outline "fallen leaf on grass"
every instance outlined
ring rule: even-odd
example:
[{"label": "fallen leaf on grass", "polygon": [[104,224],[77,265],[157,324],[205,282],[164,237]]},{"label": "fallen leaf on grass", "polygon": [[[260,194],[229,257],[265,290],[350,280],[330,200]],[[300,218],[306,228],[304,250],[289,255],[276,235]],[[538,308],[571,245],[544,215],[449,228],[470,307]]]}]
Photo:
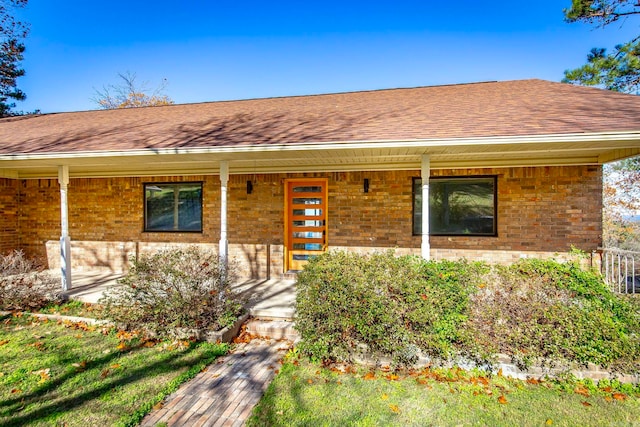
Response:
[{"label": "fallen leaf on grass", "polygon": [[547,419],[545,422],[546,425],[551,425],[553,424],[553,420],[551,419]]},{"label": "fallen leaf on grass", "polygon": [[583,396],[588,397],[590,396],[590,394],[588,390],[583,386],[577,386],[574,390],[574,392]]},{"label": "fallen leaf on grass", "polygon": [[586,407],[592,406],[591,403],[590,403],[586,401],[582,401],[581,404]]},{"label": "fallen leaf on grass", "polygon": [[116,334],[116,338],[117,338],[120,340],[131,340],[134,336],[135,335],[131,332],[130,332],[123,330],[118,330]]},{"label": "fallen leaf on grass", "polygon": [[400,409],[397,405],[391,404],[390,403],[389,407],[393,413],[399,414],[400,413]]},{"label": "fallen leaf on grass", "polygon": [[351,365],[347,365],[345,368],[345,373],[348,374],[356,374],[357,372],[357,370]]},{"label": "fallen leaf on grass", "polygon": [[627,395],[622,393],[613,393],[612,396],[615,399],[621,401],[623,401],[627,399]]},{"label": "fallen leaf on grass", "polygon": [[11,394],[21,393],[23,391],[20,389],[15,388],[11,390]]},{"label": "fallen leaf on grass", "polygon": [[500,395],[502,396],[499,396],[498,401],[500,404],[507,404],[508,402],[508,401],[504,395]]},{"label": "fallen leaf on grass", "polygon": [[158,403],[153,406],[154,411],[155,410],[159,410],[162,409],[163,405],[163,403],[161,402]]},{"label": "fallen leaf on grass", "polygon": [[538,380],[534,378],[527,378],[526,382],[529,384],[534,385],[538,385],[541,381]]},{"label": "fallen leaf on grass", "polygon": [[44,351],[45,349],[44,343],[41,341],[36,341],[36,342],[31,344],[27,344],[27,346],[31,346],[40,351]]},{"label": "fallen leaf on grass", "polygon": [[386,400],[388,399],[388,395],[387,394],[383,394],[381,397],[382,400]]},{"label": "fallen leaf on grass", "polygon": [[604,398],[606,402],[612,402],[613,400],[611,396],[605,396]]},{"label": "fallen leaf on grass", "polygon": [[307,382],[309,384],[313,384],[313,380],[312,379],[308,379]]},{"label": "fallen leaf on grass", "polygon": [[39,384],[45,382],[50,379],[50,374],[49,376],[50,370],[50,368],[45,368],[47,369],[43,369],[36,371],[35,371],[32,373],[40,376]]},{"label": "fallen leaf on grass", "polygon": [[498,378],[499,377],[502,377],[503,376],[503,372],[502,368],[500,368],[497,373]]},{"label": "fallen leaf on grass", "polygon": [[129,349],[128,348],[127,344],[123,341],[121,341],[117,346],[116,348],[119,350],[124,351],[124,350]]},{"label": "fallen leaf on grass", "polygon": [[87,362],[84,360],[79,363],[73,363],[72,366],[79,370],[84,370],[86,367]]},{"label": "fallen leaf on grass", "polygon": [[1,340],[0,342],[0,346],[4,345],[10,342],[9,341],[9,340],[4,339],[6,340]]},{"label": "fallen leaf on grass", "polygon": [[395,374],[388,374],[390,375],[386,375],[385,378],[390,381],[395,381],[399,379],[399,376]]},{"label": "fallen leaf on grass", "polygon": [[480,376],[482,377],[477,377],[477,381],[481,383],[482,385],[487,386],[489,385],[489,380],[485,377],[484,377]]},{"label": "fallen leaf on grass", "polygon": [[374,380],[375,378],[375,374],[373,372],[369,372],[363,376],[363,379],[366,380]]},{"label": "fallen leaf on grass", "polygon": [[116,369],[121,368],[121,365],[117,363],[113,364],[110,366],[112,369]]},{"label": "fallen leaf on grass", "polygon": [[101,376],[102,379],[106,378],[109,374],[110,373],[109,369],[106,369],[102,371],[100,376]]}]

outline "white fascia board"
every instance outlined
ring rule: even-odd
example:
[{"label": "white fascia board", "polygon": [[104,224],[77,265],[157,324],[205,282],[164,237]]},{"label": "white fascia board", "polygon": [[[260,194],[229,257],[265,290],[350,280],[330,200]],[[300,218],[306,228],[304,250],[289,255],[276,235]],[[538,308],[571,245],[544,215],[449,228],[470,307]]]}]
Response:
[{"label": "white fascia board", "polygon": [[427,152],[429,148],[448,146],[499,145],[522,145],[546,143],[622,142],[626,141],[630,142],[629,148],[640,146],[640,131],[622,132],[537,135],[463,138],[407,140],[343,141],[256,145],[239,145],[231,147],[170,148],[158,149],[146,149],[102,151],[87,151],[27,154],[21,153],[0,155],[0,160],[19,160],[52,159],[60,160],[77,158],[122,157],[190,154],[214,154],[221,155],[223,160],[225,154],[234,154],[256,152],[311,151],[350,149],[411,148],[422,148]]}]

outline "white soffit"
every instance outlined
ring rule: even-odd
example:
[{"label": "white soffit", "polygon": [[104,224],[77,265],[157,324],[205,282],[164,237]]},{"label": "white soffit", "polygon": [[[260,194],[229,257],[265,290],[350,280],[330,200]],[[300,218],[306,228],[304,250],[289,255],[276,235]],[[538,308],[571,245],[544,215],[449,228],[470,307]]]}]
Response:
[{"label": "white soffit", "polygon": [[431,169],[600,164],[640,154],[640,132],[474,138],[407,141],[368,141],[264,145],[245,145],[230,147],[218,147],[132,150],[116,152],[112,151],[60,153],[45,153],[0,155],[0,177],[15,178],[50,178],[56,176],[58,165],[69,165],[71,177],[86,177],[219,174],[218,165],[221,160],[230,161],[230,174],[324,171],[419,169],[422,153],[431,155]]}]

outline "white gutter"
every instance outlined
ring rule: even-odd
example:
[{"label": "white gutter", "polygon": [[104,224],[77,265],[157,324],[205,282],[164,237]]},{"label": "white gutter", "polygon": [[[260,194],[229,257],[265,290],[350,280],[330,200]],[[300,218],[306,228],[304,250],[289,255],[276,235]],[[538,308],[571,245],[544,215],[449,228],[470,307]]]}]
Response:
[{"label": "white gutter", "polygon": [[640,131],[620,132],[536,135],[465,138],[431,139],[409,140],[374,140],[319,142],[257,145],[238,145],[226,147],[171,148],[119,150],[89,151],[45,153],[28,154],[24,153],[0,155],[0,161],[9,160],[57,159],[112,157],[145,156],[185,154],[213,154],[263,152],[303,151],[319,151],[329,149],[429,148],[440,147],[490,145],[535,144],[546,143],[622,142],[626,141],[635,142],[631,147],[640,147]]}]

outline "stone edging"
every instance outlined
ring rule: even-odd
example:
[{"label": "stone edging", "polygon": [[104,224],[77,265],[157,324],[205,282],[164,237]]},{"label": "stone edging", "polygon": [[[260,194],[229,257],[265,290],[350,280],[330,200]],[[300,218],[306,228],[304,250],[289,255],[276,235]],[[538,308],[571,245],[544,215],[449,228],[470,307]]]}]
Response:
[{"label": "stone edging", "polygon": [[[613,373],[605,370],[599,366],[591,363],[586,367],[579,367],[575,365],[558,364],[554,367],[535,365],[526,370],[522,370],[513,363],[511,357],[505,354],[498,354],[496,362],[491,365],[481,365],[468,359],[460,357],[449,360],[438,359],[421,356],[413,366],[420,368],[430,366],[442,368],[448,368],[459,367],[466,370],[479,369],[496,374],[501,371],[502,375],[523,380],[530,378],[542,379],[547,378],[556,378],[563,375],[569,374],[574,376],[578,379],[590,379],[596,381],[604,379],[615,379],[621,383],[640,384],[640,374]],[[380,358],[376,360],[372,355],[365,352],[361,352],[354,357],[355,362],[369,366],[391,365],[392,361],[388,358]]]}]

